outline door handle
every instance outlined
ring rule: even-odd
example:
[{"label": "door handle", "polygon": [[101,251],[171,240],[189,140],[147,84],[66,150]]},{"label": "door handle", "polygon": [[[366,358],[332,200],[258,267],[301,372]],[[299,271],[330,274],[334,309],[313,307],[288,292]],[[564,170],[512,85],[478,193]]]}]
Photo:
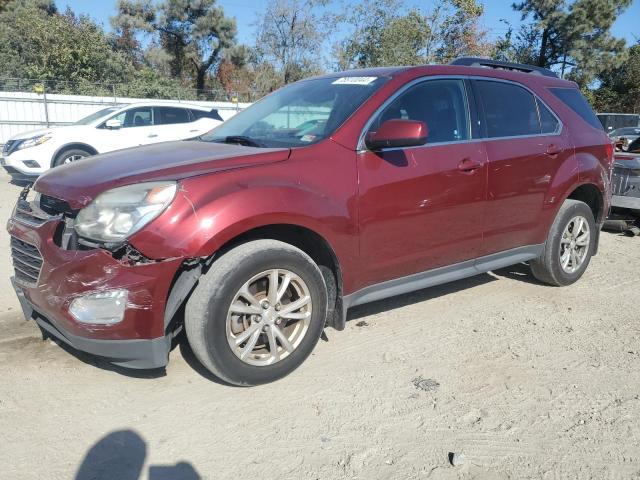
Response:
[{"label": "door handle", "polygon": [[562,148],[554,144],[549,144],[551,145],[548,145],[546,150],[546,154],[550,156],[556,156],[562,152]]},{"label": "door handle", "polygon": [[464,173],[471,173],[483,167],[483,163],[478,161],[473,160],[466,158],[461,161],[458,165],[457,169]]},{"label": "door handle", "polygon": [[155,138],[159,136],[156,134],[150,134],[149,133],[148,138]]}]

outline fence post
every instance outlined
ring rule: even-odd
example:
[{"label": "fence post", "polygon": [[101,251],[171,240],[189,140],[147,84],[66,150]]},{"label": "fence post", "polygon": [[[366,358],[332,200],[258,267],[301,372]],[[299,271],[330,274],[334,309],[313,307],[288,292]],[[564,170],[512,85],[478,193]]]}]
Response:
[{"label": "fence post", "polygon": [[114,105],[118,104],[117,103],[117,98],[115,84],[112,84],[112,92],[114,100]]},{"label": "fence post", "polygon": [[45,120],[47,128],[51,127],[50,126],[47,98],[47,91],[46,82],[43,82],[43,98],[44,104]]}]

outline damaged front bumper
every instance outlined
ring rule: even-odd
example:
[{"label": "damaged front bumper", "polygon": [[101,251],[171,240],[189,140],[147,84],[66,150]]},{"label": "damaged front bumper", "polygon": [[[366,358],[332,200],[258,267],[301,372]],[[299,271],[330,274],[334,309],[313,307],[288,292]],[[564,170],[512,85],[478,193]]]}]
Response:
[{"label": "damaged front bumper", "polygon": [[[12,239],[12,256],[15,272],[12,282],[26,317],[35,320],[42,329],[52,336],[79,350],[104,357],[115,364],[131,368],[158,368],[166,365],[173,335],[168,329],[167,303],[173,282],[183,263],[183,259],[131,263],[116,259],[111,253],[103,249],[67,250],[56,244],[56,236],[62,220],[56,219],[37,225],[27,225],[12,218],[7,225]],[[88,324],[80,322],[68,311],[74,298],[115,289],[128,291],[125,310],[121,321],[110,325]],[[175,313],[175,306],[168,309]]]}]

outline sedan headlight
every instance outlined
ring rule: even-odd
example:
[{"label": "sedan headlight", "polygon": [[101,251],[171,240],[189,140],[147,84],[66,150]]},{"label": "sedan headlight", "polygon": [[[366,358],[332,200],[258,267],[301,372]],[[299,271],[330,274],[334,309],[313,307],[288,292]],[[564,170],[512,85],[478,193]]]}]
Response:
[{"label": "sedan headlight", "polygon": [[168,207],[175,197],[178,185],[174,182],[149,182],[115,188],[98,195],[88,206],[81,210],[76,219],[75,228],[78,234],[85,238],[99,242],[110,243],[120,242],[139,230],[161,214]]},{"label": "sedan headlight", "polygon": [[16,150],[20,150],[40,145],[46,142],[52,138],[49,134],[45,134],[30,138],[21,141],[16,149]]}]

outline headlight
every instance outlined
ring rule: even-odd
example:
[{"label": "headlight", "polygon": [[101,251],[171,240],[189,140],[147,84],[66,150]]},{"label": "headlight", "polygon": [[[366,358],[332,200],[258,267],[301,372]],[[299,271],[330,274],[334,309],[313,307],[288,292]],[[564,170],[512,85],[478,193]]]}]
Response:
[{"label": "headlight", "polygon": [[37,136],[21,141],[16,150],[20,150],[40,145],[46,142],[51,139],[50,134],[46,134]]},{"label": "headlight", "polygon": [[75,228],[78,234],[83,237],[100,242],[110,243],[122,241],[143,227],[157,217],[168,207],[175,197],[178,185],[174,182],[149,182],[111,189],[99,195],[88,206],[81,210],[76,219]]}]

